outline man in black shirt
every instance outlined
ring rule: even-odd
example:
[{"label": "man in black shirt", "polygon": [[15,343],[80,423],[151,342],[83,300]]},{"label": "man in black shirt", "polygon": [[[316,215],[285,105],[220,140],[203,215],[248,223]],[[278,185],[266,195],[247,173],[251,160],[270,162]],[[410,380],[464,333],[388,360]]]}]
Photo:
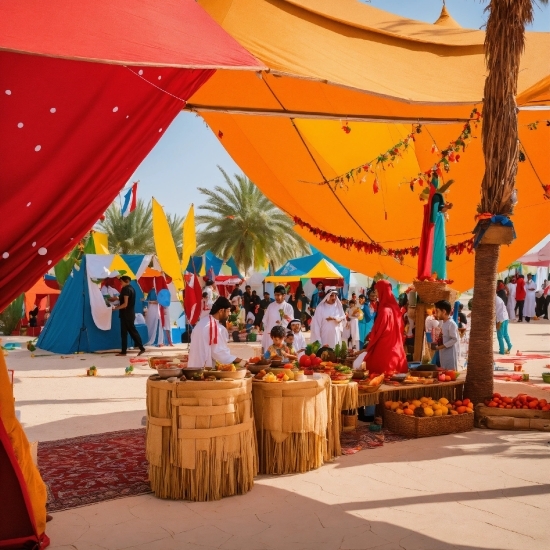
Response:
[{"label": "man in black shirt", "polygon": [[131,280],[130,276],[122,276],[120,279],[122,287],[119,297],[120,301],[120,305],[114,307],[113,310],[119,310],[120,323],[121,327],[121,353],[116,355],[125,356],[127,351],[127,338],[129,333],[135,344],[140,349],[138,356],[144,353],[145,349],[142,342],[139,334],[135,326],[135,291],[130,284]]},{"label": "man in black shirt", "polygon": [[243,299],[243,306],[245,310],[245,314],[248,314],[251,310],[252,312],[252,295],[251,288],[248,284],[247,286],[246,284],[245,291],[242,297]]}]

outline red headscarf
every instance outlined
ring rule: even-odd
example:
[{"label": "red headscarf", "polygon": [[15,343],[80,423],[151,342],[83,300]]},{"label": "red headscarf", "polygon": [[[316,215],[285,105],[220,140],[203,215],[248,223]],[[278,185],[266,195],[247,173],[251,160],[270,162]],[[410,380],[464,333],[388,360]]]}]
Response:
[{"label": "red headscarf", "polygon": [[379,298],[377,314],[370,337],[365,359],[366,367],[371,373],[391,375],[397,373],[408,373],[408,365],[403,344],[403,334],[404,330],[402,318],[398,304],[392,293],[390,283],[385,280],[379,280],[375,286]]}]

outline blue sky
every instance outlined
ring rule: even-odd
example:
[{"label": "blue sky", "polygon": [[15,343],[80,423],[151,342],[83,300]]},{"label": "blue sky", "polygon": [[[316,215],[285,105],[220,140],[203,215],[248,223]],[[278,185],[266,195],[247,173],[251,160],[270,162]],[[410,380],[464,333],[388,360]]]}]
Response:
[{"label": "blue sky", "polygon": [[[167,212],[185,215],[191,203],[197,206],[203,203],[202,195],[197,191],[196,187],[212,188],[216,185],[223,185],[224,180],[216,165],[222,166],[230,175],[241,172],[202,119],[191,113],[180,113],[173,122],[157,145],[144,160],[133,175],[131,181],[139,180],[138,196],[148,201],[153,195],[164,207]],[[403,16],[427,22],[434,22],[440,14],[442,2],[438,0],[371,0],[370,5]],[[488,2],[480,0],[446,0],[447,9],[461,26],[471,28],[481,28],[486,20],[485,7]],[[542,31],[550,31],[550,7],[535,7],[535,21],[529,30]]]}]

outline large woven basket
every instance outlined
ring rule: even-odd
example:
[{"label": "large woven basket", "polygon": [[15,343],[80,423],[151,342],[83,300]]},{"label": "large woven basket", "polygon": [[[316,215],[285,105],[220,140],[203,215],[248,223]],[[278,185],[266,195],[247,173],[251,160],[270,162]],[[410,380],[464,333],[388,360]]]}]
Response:
[{"label": "large woven basket", "polygon": [[458,294],[455,290],[451,289],[445,282],[437,281],[415,281],[414,284],[415,289],[422,302],[427,304],[431,304],[441,300],[448,300],[451,304],[455,302]]},{"label": "large woven basket", "polygon": [[474,413],[466,413],[458,415],[450,415],[435,417],[418,417],[399,414],[388,410],[384,410],[384,427],[395,433],[406,437],[413,438],[427,437],[466,432],[472,430],[474,426]]}]

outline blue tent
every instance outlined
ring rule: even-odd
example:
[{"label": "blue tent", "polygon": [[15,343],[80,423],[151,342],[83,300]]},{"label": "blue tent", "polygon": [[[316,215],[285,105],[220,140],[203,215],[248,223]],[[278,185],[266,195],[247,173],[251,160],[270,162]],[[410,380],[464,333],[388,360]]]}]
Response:
[{"label": "blue tent", "polygon": [[215,276],[219,275],[224,264],[225,263],[231,270],[231,275],[236,277],[243,278],[239,271],[235,261],[232,257],[226,262],[219,258],[208,250],[203,256],[192,256],[189,261],[186,271],[193,273],[199,274],[204,264],[205,270],[205,274],[212,270]]},{"label": "blue tent", "polygon": [[[57,353],[66,354],[77,352],[95,352],[105,350],[121,349],[120,323],[118,312],[112,312],[112,325],[110,330],[106,331],[99,329],[95,324],[92,317],[86,273],[86,256],[83,256],[79,269],[73,268],[72,274],[67,280],[52,312],[38,339],[37,346],[41,349]],[[143,255],[120,255],[135,274],[143,259]],[[136,300],[135,309],[136,313],[143,313],[143,308],[142,304],[143,292],[134,279],[131,283],[136,292]],[[148,341],[146,325],[135,325],[144,343]],[[134,345],[129,337],[129,347]]]},{"label": "blue tent", "polygon": [[334,262],[327,256],[317,251],[316,253],[311,255],[293,259],[286,262],[280,269],[275,272],[275,276],[290,276],[294,275],[299,276],[307,273],[317,265],[320,261],[324,259],[331,263],[342,274],[345,284],[349,285],[351,270]]}]

